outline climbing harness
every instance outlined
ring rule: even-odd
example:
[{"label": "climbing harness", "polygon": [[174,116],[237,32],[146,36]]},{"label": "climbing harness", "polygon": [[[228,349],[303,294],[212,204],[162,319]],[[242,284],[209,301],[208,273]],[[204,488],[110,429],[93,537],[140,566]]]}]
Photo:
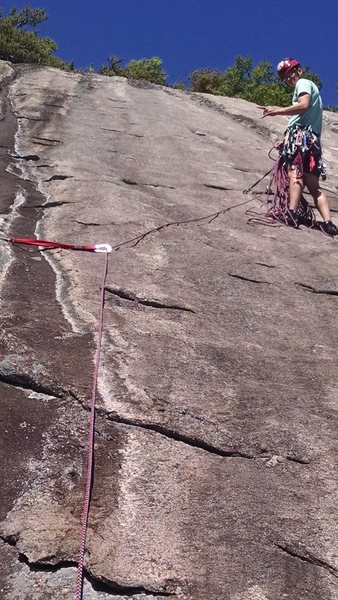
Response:
[{"label": "climbing harness", "polygon": [[[296,179],[302,179],[304,173],[312,173],[324,180],[326,179],[326,168],[322,160],[320,139],[310,126],[305,128],[296,125],[286,131],[282,147],[281,147],[278,159],[271,158],[271,152],[275,147],[271,148],[268,155],[275,163],[271,171],[272,176],[266,191],[268,195],[267,202],[268,210],[263,214],[249,209],[246,213],[249,217],[248,224],[263,224],[277,227],[281,224],[289,225],[296,227],[303,225],[309,228],[318,228],[314,212],[303,195],[296,213],[289,210],[290,194],[288,172],[290,168],[296,170]],[[243,193],[247,193],[271,172],[268,172],[259,180]],[[272,194],[271,190],[272,183],[275,189]],[[270,194],[273,195],[273,199],[269,198]]]}]

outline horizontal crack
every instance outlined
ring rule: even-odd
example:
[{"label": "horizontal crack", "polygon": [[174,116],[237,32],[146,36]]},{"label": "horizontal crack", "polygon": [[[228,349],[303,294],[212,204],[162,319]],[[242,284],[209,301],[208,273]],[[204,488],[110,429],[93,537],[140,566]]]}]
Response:
[{"label": "horizontal crack", "polygon": [[128,185],[132,185],[135,186],[139,185],[138,182],[133,181],[127,178],[122,178],[122,181]]},{"label": "horizontal crack", "polygon": [[58,180],[62,180],[61,181],[65,180],[69,178],[73,178],[73,176],[59,175],[54,175],[47,179],[43,181],[46,182]]},{"label": "horizontal crack", "polygon": [[239,279],[245,281],[261,284],[266,284],[271,285],[270,282],[259,280],[254,279],[243,276],[236,274],[228,272],[227,274],[231,277]]},{"label": "horizontal crack", "polygon": [[266,263],[260,262],[255,262],[254,264],[262,266],[273,269],[278,267],[274,266],[276,265],[271,265]]},{"label": "horizontal crack", "polygon": [[[95,591],[103,592],[111,596],[119,596],[132,597],[135,595],[141,595],[157,597],[166,597],[173,598],[178,596],[174,593],[160,588],[154,589],[146,588],[143,586],[127,586],[121,585],[116,582],[105,577],[95,577],[88,568],[84,568],[84,574],[85,578],[91,585]],[[73,560],[61,560],[54,563],[50,561],[56,558],[56,555],[47,556],[37,561],[30,561],[24,553],[18,551],[18,558],[19,562],[28,566],[32,573],[41,573],[45,572],[52,573],[56,573],[62,570],[70,568],[78,568],[77,562]],[[3,542],[13,547],[17,546],[18,536],[0,536]]]},{"label": "horizontal crack", "polygon": [[27,155],[23,156],[17,155],[12,158],[23,160],[30,161],[35,161],[35,162],[40,160],[40,157],[37,155]]},{"label": "horizontal crack", "polygon": [[139,134],[135,134],[129,133],[125,131],[115,129],[101,128],[101,130],[106,131],[112,132],[123,133],[127,135],[127,136],[139,138],[143,138],[144,136]]},{"label": "horizontal crack", "polygon": [[61,143],[61,140],[57,139],[41,137],[35,137],[35,136],[30,139],[32,139],[41,141],[45,141],[58,144],[59,143]]},{"label": "horizontal crack", "polygon": [[203,184],[204,187],[219,190],[226,191],[230,191],[233,189],[231,188],[226,187],[222,186],[209,184]]},{"label": "horizontal crack", "polygon": [[20,120],[27,120],[41,122],[46,122],[47,120],[48,119],[40,118],[36,118],[25,116],[18,116],[17,119]]},{"label": "horizontal crack", "polygon": [[227,457],[251,459],[255,459],[256,455],[249,454],[234,450],[223,450],[196,437],[190,437],[158,424],[146,423],[136,419],[130,419],[119,416],[118,414],[112,411],[105,413],[107,419],[110,421],[140,428],[158,433],[168,438],[188,445],[192,447],[201,449],[206,451],[209,453],[223,457]]},{"label": "horizontal crack", "polygon": [[149,187],[158,188],[173,189],[173,190],[177,188],[168,185],[158,184],[144,183],[146,184],[141,184]]},{"label": "horizontal crack", "polygon": [[34,208],[38,209],[43,208],[43,209],[48,208],[66,205],[70,204],[74,204],[76,202],[70,201],[53,201],[48,203],[29,205],[31,206],[24,206],[20,209],[29,210],[33,208]]},{"label": "horizontal crack", "polygon": [[304,548],[302,550],[298,550],[294,549],[291,545],[285,544],[275,543],[274,545],[282,551],[287,554],[293,558],[296,558],[302,561],[325,569],[328,571],[334,576],[338,578],[338,571],[335,567],[324,561],[316,557],[311,553]]},{"label": "horizontal crack", "polygon": [[301,283],[296,282],[296,286],[297,285],[305,290],[315,294],[322,294],[327,295],[338,296],[338,291],[334,290],[318,290],[312,286]]},{"label": "horizontal crack", "polygon": [[299,464],[306,465],[310,464],[311,461],[307,460],[308,459],[303,459],[290,456],[286,456],[286,460]]},{"label": "horizontal crack", "polygon": [[117,582],[110,580],[104,577],[100,578],[93,577],[86,569],[85,575],[95,591],[104,592],[109,595],[115,595],[129,597],[134,597],[134,595],[138,595],[158,597],[166,597],[173,598],[178,596],[170,591],[162,590],[148,589],[143,586],[132,587],[119,585]]},{"label": "horizontal crack", "polygon": [[[101,226],[102,228],[103,224],[102,223],[88,222],[84,222],[76,219],[72,219],[72,222],[74,222],[78,224],[86,226],[97,227]],[[110,223],[108,224],[104,224],[107,225],[113,225],[116,223]]]},{"label": "horizontal crack", "polygon": [[113,288],[107,285],[104,289],[108,292],[122,299],[134,302],[137,306],[139,304],[156,308],[160,309],[179,310],[177,311],[189,312],[195,314],[195,310],[180,305],[172,304],[165,304],[158,301],[154,300],[143,299],[138,297],[134,294],[130,292],[123,290],[119,288]]},{"label": "horizontal crack", "polygon": [[237,171],[245,173],[250,173],[252,172],[248,169],[236,167],[233,167],[234,170]]},{"label": "horizontal crack", "polygon": [[48,387],[42,384],[36,383],[30,376],[26,374],[22,374],[8,373],[2,371],[0,366],[0,382],[4,383],[11,386],[28,390],[50,396],[60,398],[64,397],[66,392],[60,388],[56,388]]}]

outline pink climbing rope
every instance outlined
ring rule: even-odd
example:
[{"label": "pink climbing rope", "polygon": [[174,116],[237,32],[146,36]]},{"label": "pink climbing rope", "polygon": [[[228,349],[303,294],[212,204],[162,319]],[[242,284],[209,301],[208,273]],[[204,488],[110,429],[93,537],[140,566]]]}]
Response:
[{"label": "pink climbing rope", "polygon": [[86,478],[86,485],[81,524],[81,538],[79,555],[78,560],[77,575],[76,600],[82,600],[83,592],[84,565],[85,549],[92,487],[93,479],[94,447],[95,418],[97,385],[99,370],[102,346],[104,315],[105,289],[106,279],[108,268],[108,252],[105,253],[104,267],[100,291],[100,302],[97,337],[95,360],[95,365],[92,386],[92,394],[90,404],[89,431],[88,432],[88,448]]}]

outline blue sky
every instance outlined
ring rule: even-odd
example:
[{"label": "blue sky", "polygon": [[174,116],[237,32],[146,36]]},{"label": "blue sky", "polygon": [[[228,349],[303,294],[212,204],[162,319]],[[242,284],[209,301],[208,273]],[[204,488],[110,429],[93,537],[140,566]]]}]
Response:
[{"label": "blue sky", "polygon": [[6,14],[14,5],[19,9],[26,5],[45,8],[50,19],[39,27],[41,35],[48,36],[56,41],[59,49],[57,55],[66,60],[74,60],[76,67],[83,68],[92,63],[96,68],[105,63],[108,55],[118,55],[127,62],[133,58],[139,59],[159,56],[163,61],[163,68],[168,73],[170,84],[182,79],[186,81],[193,69],[212,68],[223,71],[233,64],[236,55],[252,56],[255,63],[265,59],[275,65],[285,56],[293,56],[317,73],[323,82],[322,96],[324,103],[338,105],[337,85],[338,81],[337,57],[338,19],[338,0],[309,0],[301,2],[294,0],[99,0],[31,0],[11,2],[0,0],[0,5]]}]

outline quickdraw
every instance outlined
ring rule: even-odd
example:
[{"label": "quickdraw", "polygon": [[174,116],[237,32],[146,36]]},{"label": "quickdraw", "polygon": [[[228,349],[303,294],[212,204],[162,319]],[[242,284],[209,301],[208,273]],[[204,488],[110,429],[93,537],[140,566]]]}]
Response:
[{"label": "quickdraw", "polygon": [[18,238],[14,237],[9,239],[8,241],[13,244],[19,244],[35,246],[40,247],[44,249],[62,249],[78,251],[93,252],[99,252],[112,253],[112,247],[108,244],[81,245],[71,244],[64,243],[30,238]]}]

